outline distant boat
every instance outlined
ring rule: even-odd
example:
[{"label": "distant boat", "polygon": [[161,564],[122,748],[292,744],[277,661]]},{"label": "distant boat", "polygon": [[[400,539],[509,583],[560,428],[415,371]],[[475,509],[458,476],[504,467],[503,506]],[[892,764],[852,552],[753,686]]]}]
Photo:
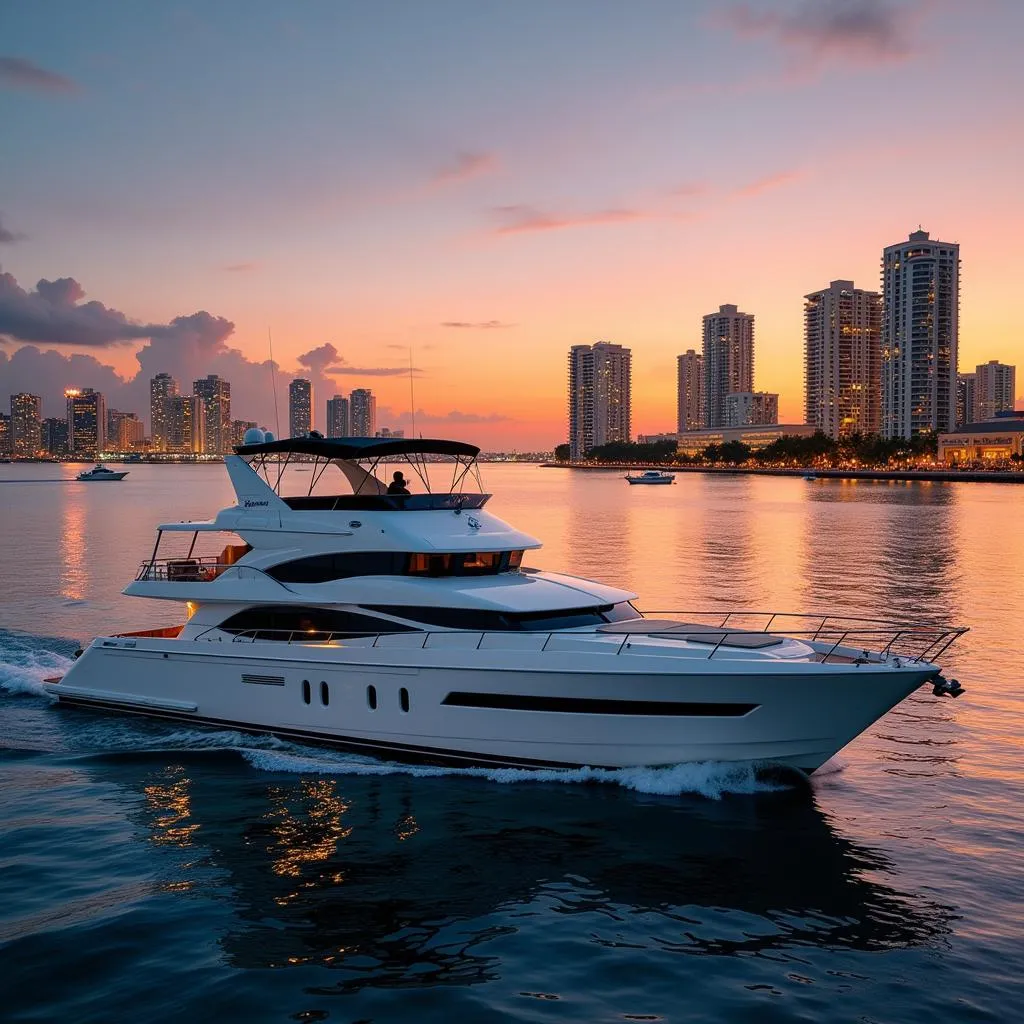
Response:
[{"label": "distant boat", "polygon": [[128,471],[113,471],[101,464],[97,464],[94,469],[80,473],[76,478],[79,481],[87,482],[98,481],[119,481],[128,475]]},{"label": "distant boat", "polygon": [[637,476],[626,475],[625,479],[632,485],[637,484],[672,484],[675,480],[675,475],[671,473],[667,473],[655,470],[649,470]]},{"label": "distant boat", "polygon": [[803,479],[810,481],[816,481],[818,478],[817,474],[814,471],[803,473]]}]

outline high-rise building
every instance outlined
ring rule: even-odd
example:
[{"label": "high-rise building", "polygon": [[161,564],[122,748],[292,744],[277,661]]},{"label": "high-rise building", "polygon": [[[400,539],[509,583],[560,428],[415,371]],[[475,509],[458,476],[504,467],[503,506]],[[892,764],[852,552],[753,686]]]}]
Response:
[{"label": "high-rise building", "polygon": [[[996,360],[976,366],[974,388],[974,412],[979,423],[994,418],[997,413],[1015,409],[1015,366],[1003,364]],[[12,428],[14,418],[12,398]]]},{"label": "high-rise building", "polygon": [[731,392],[752,392],[754,360],[754,315],[738,311],[737,305],[720,305],[718,312],[703,317],[704,411],[704,427],[724,426],[724,396]]},{"label": "high-rise building", "polygon": [[104,396],[90,388],[69,388],[64,391],[67,402],[68,447],[72,458],[94,458],[106,449],[106,405]]},{"label": "high-rise building", "polygon": [[956,417],[957,427],[976,422],[974,401],[975,397],[975,383],[976,375],[972,373],[958,373],[956,388]]},{"label": "high-rise building", "polygon": [[64,456],[68,454],[68,427],[67,420],[53,417],[42,420],[40,432],[40,447],[47,454],[53,456]]},{"label": "high-rise building", "polygon": [[778,424],[778,394],[763,392],[731,392],[724,396],[724,427],[730,428],[748,426]]},{"label": "high-rise building", "polygon": [[910,233],[908,241],[886,246],[882,258],[883,321],[882,326],[882,435],[887,438],[908,438],[929,432],[949,432],[955,427],[960,263],[959,244],[932,240],[925,230]]},{"label": "high-rise building", "polygon": [[0,457],[6,458],[10,456],[10,417],[6,414],[0,412]]},{"label": "high-rise building", "polygon": [[631,438],[631,350],[620,345],[600,340],[592,345],[572,345],[569,354],[569,439],[571,459],[581,458],[594,448],[613,442],[629,442]]},{"label": "high-rise building", "polygon": [[41,406],[41,397],[23,392],[10,396],[11,409],[10,420],[10,450],[12,458],[33,458],[38,454],[40,445]]},{"label": "high-rise building", "polygon": [[179,392],[177,381],[167,373],[158,373],[150,382],[151,444],[153,452],[166,452],[170,450],[171,416],[171,399],[177,397]]},{"label": "high-rise building", "polygon": [[684,354],[677,356],[677,431],[681,433],[686,431],[700,429],[704,424],[704,379],[703,356],[690,348]]},{"label": "high-rise building", "polygon": [[175,395],[167,400],[169,413],[167,444],[165,451],[172,454],[203,454],[205,450],[205,407],[202,399],[196,395]]},{"label": "high-rise building", "polygon": [[106,446],[110,452],[141,452],[145,442],[145,424],[133,413],[123,413],[116,409],[111,409],[106,414]]},{"label": "high-rise building", "polygon": [[351,436],[350,405],[349,399],[336,394],[333,398],[328,400],[326,404],[326,432],[328,437],[346,437]]},{"label": "high-rise building", "polygon": [[830,283],[829,288],[805,295],[804,316],[805,365],[805,421],[835,439],[853,434],[879,433],[881,421],[881,340],[882,298],[879,293],[855,288],[852,281],[838,280]]},{"label": "high-rise building", "polygon": [[231,398],[230,383],[213,373],[204,378],[193,383],[193,393],[202,399],[204,407],[204,452],[213,456],[230,452],[231,432]]},{"label": "high-rise building", "polygon": [[405,433],[404,429],[393,429],[385,426],[383,427],[375,433],[375,437],[382,438],[405,438]]},{"label": "high-rise building", "polygon": [[231,442],[233,446],[239,446],[243,444],[245,432],[249,429],[255,428],[259,425],[254,421],[232,420],[231,429]]},{"label": "high-rise building", "polygon": [[291,381],[289,388],[289,424],[290,436],[297,437],[307,436],[312,428],[312,385],[308,379],[298,378]]},{"label": "high-rise building", "polygon": [[349,403],[351,436],[358,437],[374,437],[376,433],[376,399],[370,389],[356,389],[351,392]]},{"label": "high-rise building", "polygon": [[144,444],[144,423],[136,414],[112,409],[107,412],[107,446],[108,450],[120,452],[131,452],[142,451]]}]

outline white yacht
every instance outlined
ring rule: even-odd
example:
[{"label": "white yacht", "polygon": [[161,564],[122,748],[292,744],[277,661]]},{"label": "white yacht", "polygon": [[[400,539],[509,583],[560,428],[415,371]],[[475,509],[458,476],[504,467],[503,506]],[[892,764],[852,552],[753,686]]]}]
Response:
[{"label": "white yacht", "polygon": [[[479,482],[475,446],[446,440],[307,437],[266,441],[257,429],[225,461],[238,501],[211,520],[160,525],[156,545],[125,594],[184,603],[188,616],[182,625],[93,639],[63,678],[48,681],[48,691],[60,702],[319,741],[394,759],[463,765],[628,767],[711,761],[787,765],[811,772],[925,682],[938,694],[958,695],[960,684],[943,678],[935,661],[964,629],[756,612],[645,618],[635,605],[636,594],[577,577],[527,568],[522,559],[541,544],[485,510],[489,495],[470,488]],[[388,494],[385,482],[395,464],[411,466],[423,484],[415,494]],[[300,495],[286,495],[296,460],[312,470]],[[346,493],[319,493],[331,477],[346,482]],[[448,486],[431,491],[430,478],[443,474]]]},{"label": "white yacht", "polygon": [[84,471],[77,475],[76,480],[84,482],[111,481],[119,481],[128,475],[128,471],[115,471],[110,469],[102,464],[97,464],[92,470]]}]

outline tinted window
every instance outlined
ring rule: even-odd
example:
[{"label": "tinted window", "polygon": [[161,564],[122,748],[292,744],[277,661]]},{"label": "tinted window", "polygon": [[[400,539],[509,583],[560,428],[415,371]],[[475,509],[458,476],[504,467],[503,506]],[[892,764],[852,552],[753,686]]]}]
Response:
[{"label": "tinted window", "polygon": [[297,559],[269,568],[267,574],[284,583],[317,583],[351,577],[377,575],[456,576],[488,575],[517,570],[521,566],[523,551],[468,553],[345,552],[320,554]]},{"label": "tinted window", "polygon": [[372,610],[428,625],[449,628],[486,631],[537,631],[544,632],[562,629],[589,627],[594,628],[606,622],[641,617],[627,601],[617,605],[607,605],[589,608],[528,613],[515,613],[476,609],[430,608],[411,606],[372,606]]},{"label": "tinted window", "polygon": [[279,581],[287,583],[316,583],[343,578],[367,575],[403,575],[408,555],[400,552],[349,552],[345,553],[330,553],[305,557],[274,566],[267,570],[268,574]]},{"label": "tinted window", "polygon": [[325,640],[333,633],[368,635],[380,633],[411,631],[413,627],[393,623],[376,617],[343,610],[295,606],[255,606],[233,615],[218,627],[225,631],[270,640]]}]

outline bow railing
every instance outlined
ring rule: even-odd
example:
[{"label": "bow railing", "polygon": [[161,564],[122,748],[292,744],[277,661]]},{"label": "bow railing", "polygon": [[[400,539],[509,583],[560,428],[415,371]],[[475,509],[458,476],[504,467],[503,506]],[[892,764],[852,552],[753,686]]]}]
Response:
[{"label": "bow railing", "polygon": [[[840,664],[932,663],[968,630],[931,623],[891,624],[883,620],[827,615],[747,611],[722,613],[672,613],[689,617],[716,618],[721,622],[653,621],[644,629],[645,619],[629,620],[596,629],[571,629],[551,631],[446,629],[422,630],[398,626],[392,631],[348,631],[317,629],[268,629],[224,630],[215,625],[194,639],[223,640],[226,634],[234,643],[261,642],[398,649],[506,649],[536,652],[581,652],[580,642],[587,642],[587,653],[654,654],[683,643],[691,652],[706,647],[708,660],[726,656],[749,658],[788,639],[802,641],[811,648],[810,658],[821,663]],[[755,619],[761,622],[745,626],[744,619]],[[771,626],[783,627],[773,634]]]}]

